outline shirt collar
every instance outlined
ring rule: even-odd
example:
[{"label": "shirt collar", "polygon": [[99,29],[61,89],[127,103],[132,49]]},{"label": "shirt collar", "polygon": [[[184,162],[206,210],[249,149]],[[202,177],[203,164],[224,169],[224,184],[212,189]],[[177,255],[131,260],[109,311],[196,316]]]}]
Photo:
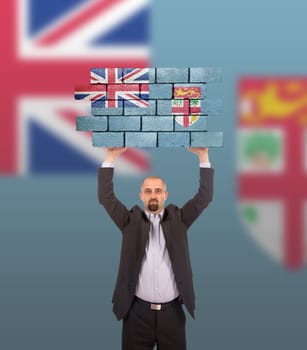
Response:
[{"label": "shirt collar", "polygon": [[[145,213],[148,219],[150,220],[150,216],[154,214],[145,210]],[[164,213],[164,209],[159,213],[154,215],[158,215],[161,220],[162,218]]]}]

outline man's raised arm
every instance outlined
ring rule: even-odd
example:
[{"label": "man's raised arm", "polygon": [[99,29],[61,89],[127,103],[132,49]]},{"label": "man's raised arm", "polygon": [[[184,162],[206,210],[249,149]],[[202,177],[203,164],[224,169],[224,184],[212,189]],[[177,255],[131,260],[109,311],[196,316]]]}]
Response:
[{"label": "man's raised arm", "polygon": [[126,148],[122,147],[116,148],[106,148],[106,154],[105,159],[102,165],[98,171],[98,194],[99,202],[103,205],[110,216],[119,228],[121,231],[125,226],[128,219],[129,212],[125,205],[118,200],[114,193],[113,184],[113,179],[115,162],[119,155],[126,151]]},{"label": "man's raised arm", "polygon": [[197,155],[199,159],[200,169],[200,174],[199,187],[198,191],[194,197],[185,204],[182,208],[182,217],[185,224],[188,228],[191,225],[212,200],[213,196],[213,183],[214,171],[211,167],[209,159],[208,148],[199,148],[191,147],[187,149],[193,153]]}]

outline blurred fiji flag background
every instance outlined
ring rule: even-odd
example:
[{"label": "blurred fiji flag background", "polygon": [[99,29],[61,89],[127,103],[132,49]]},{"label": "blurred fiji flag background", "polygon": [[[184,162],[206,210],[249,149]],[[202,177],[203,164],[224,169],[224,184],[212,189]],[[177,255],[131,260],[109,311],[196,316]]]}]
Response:
[{"label": "blurred fiji flag background", "polygon": [[299,268],[307,262],[307,78],[297,77],[247,77],[240,80],[238,86],[238,108],[239,136],[238,141],[239,163],[239,197],[241,205],[241,214],[244,219],[246,229],[268,253],[278,261],[291,268]]},{"label": "blurred fiji flag background", "polygon": [[[103,157],[103,150],[92,148],[90,136],[85,133],[75,133],[75,115],[87,115],[91,107],[87,104],[76,104],[73,98],[74,84],[79,81],[88,81],[88,70],[93,67],[141,67],[149,65],[149,0],[106,0],[102,1],[88,0],[47,1],[43,4],[38,0],[15,0],[1,4],[1,76],[6,85],[2,92],[2,122],[0,142],[0,174],[8,175],[93,172]],[[131,149],[121,159],[118,166],[123,172],[141,173],[149,169],[148,155],[141,150]]]}]

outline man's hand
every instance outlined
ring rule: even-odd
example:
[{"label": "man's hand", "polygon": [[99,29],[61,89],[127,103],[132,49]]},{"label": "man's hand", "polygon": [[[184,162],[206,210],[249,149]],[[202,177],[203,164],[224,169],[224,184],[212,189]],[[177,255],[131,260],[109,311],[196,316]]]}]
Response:
[{"label": "man's hand", "polygon": [[208,148],[207,148],[189,147],[188,149],[189,151],[198,155],[200,163],[209,162],[209,159]]},{"label": "man's hand", "polygon": [[120,155],[126,151],[128,149],[125,147],[112,147],[110,148],[106,148],[106,153],[105,160],[103,161],[108,162],[114,164],[116,160],[119,156]]}]

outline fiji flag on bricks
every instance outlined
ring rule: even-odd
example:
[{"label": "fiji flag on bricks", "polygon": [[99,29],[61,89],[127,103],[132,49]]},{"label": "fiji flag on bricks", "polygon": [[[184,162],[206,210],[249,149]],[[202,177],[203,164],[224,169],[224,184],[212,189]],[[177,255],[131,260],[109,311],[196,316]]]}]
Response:
[{"label": "fiji flag on bricks", "polygon": [[183,146],[206,147],[223,147],[223,132],[209,132],[207,128],[207,115],[215,115],[220,112],[221,100],[207,100],[207,83],[221,81],[221,70],[212,68],[96,68],[91,70],[91,81],[94,93],[90,93],[92,87],[86,86],[76,88],[75,99],[91,100],[93,116],[77,117],[77,130],[84,131],[93,131],[93,145],[100,147],[124,146],[131,147],[178,147]]},{"label": "fiji flag on bricks", "polygon": [[179,115],[175,117],[175,121],[184,127],[187,128],[199,120],[199,116],[201,113],[201,106],[200,99],[204,98],[204,94],[205,86],[195,85],[181,85],[175,84],[173,89],[172,112],[173,115]]},{"label": "fiji flag on bricks", "polygon": [[[1,128],[0,147],[0,173],[7,175],[41,173],[64,173],[96,172],[97,166],[103,157],[104,150],[93,150],[90,133],[77,133],[75,129],[75,115],[90,115],[90,106],[75,103],[70,96],[75,81],[88,81],[87,75],[90,68],[99,66],[110,67],[130,66],[135,67],[143,67],[148,65],[149,57],[149,0],[107,0],[103,1],[91,0],[64,1],[60,0],[45,1],[33,0],[13,0],[0,3],[2,19],[0,25],[1,78],[6,87],[2,93],[2,111],[4,122]],[[131,149],[119,159],[119,171],[139,173],[147,170],[149,166],[148,154],[138,149]],[[90,83],[86,90],[76,92],[76,98],[87,98],[101,105],[107,92],[102,84],[94,86]],[[121,78],[126,84],[133,80],[143,82],[141,73],[126,71],[126,78],[121,72]],[[139,90],[131,93],[141,96]]]}]

